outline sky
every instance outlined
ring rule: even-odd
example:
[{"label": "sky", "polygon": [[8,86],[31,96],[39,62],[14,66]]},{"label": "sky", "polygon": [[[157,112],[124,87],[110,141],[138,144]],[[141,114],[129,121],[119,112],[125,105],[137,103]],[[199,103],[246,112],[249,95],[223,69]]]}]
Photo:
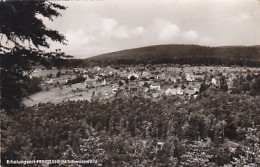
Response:
[{"label": "sky", "polygon": [[260,45],[260,0],[130,0],[86,0],[84,1],[67,1],[57,2],[69,8],[61,12],[62,16],[57,18],[52,22],[44,19],[44,23],[49,27],[57,30],[61,33],[65,35],[68,41],[66,47],[57,43],[52,43],[51,49],[60,48],[65,52],[77,58],[86,58],[109,52],[152,45],[169,44],[195,44],[209,46],[240,45]]}]

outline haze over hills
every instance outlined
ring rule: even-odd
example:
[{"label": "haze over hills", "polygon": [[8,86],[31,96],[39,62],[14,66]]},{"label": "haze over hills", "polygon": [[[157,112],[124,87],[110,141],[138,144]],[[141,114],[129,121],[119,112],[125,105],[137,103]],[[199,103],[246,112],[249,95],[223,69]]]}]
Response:
[{"label": "haze over hills", "polygon": [[253,66],[260,67],[260,45],[250,46],[231,46],[211,47],[195,45],[180,45],[173,44],[169,45],[159,45],[130,49],[109,53],[96,56],[89,58],[83,60],[85,65],[105,65],[134,64],[132,65],[141,64],[179,64],[202,65],[230,65],[249,66]]}]

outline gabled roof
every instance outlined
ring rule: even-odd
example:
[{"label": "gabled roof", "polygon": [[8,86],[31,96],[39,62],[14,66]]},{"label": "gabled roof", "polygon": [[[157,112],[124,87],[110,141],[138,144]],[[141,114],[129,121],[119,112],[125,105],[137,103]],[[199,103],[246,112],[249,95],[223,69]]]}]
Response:
[{"label": "gabled roof", "polygon": [[151,86],[160,86],[160,83],[156,82],[154,83],[152,83]]}]

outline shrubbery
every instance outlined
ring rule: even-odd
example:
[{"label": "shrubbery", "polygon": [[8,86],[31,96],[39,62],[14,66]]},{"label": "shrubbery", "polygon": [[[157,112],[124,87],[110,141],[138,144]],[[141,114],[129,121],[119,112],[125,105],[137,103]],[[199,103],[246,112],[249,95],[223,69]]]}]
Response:
[{"label": "shrubbery", "polygon": [[67,85],[72,84],[80,83],[85,81],[85,78],[81,76],[79,76],[74,79],[68,80],[67,84],[66,82]]}]

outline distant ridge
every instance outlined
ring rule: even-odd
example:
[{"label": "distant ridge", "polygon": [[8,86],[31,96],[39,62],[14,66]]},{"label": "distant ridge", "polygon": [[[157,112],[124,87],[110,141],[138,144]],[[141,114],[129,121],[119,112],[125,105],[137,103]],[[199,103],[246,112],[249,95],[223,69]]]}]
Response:
[{"label": "distant ridge", "polygon": [[213,47],[194,45],[183,45],[172,44],[168,45],[157,45],[131,49],[123,50],[115,52],[100,55],[89,58],[84,60],[85,65],[104,65],[134,64],[132,65],[141,64],[179,64],[202,65],[228,65],[251,66],[260,67],[260,45],[250,46],[229,46]]}]

